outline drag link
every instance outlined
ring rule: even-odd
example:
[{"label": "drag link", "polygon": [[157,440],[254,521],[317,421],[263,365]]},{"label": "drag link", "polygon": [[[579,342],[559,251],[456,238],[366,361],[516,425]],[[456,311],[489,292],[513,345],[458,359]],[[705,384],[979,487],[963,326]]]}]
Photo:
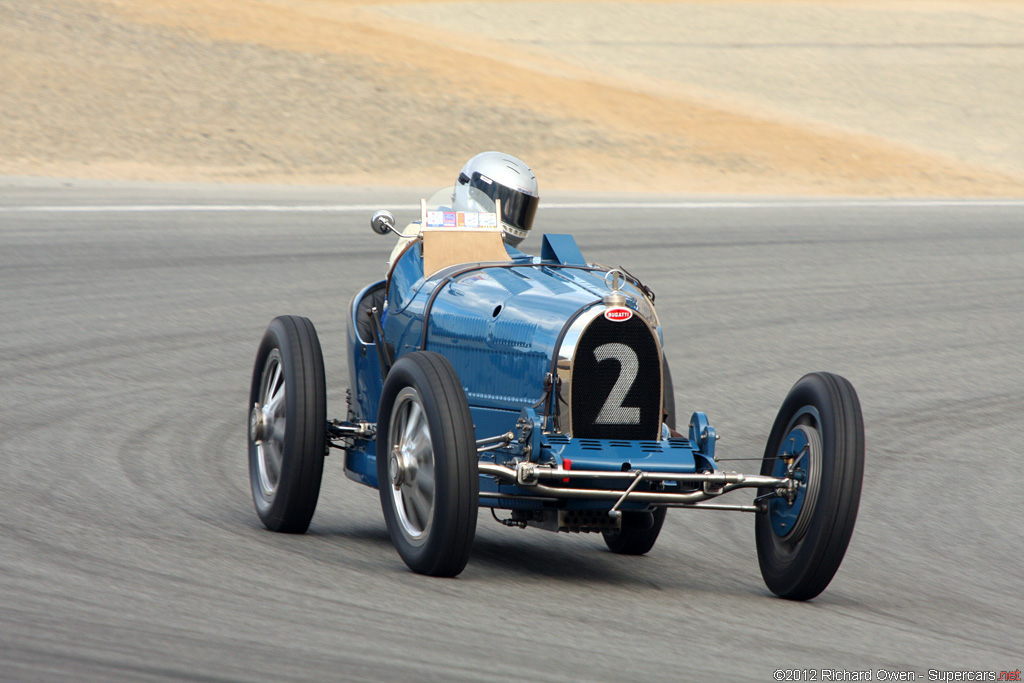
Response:
[{"label": "drag link", "polygon": [[633,481],[619,499],[614,504],[608,512],[608,516],[613,519],[617,519],[621,517],[622,513],[617,509],[619,507],[636,487],[645,476],[645,472],[638,471]]}]

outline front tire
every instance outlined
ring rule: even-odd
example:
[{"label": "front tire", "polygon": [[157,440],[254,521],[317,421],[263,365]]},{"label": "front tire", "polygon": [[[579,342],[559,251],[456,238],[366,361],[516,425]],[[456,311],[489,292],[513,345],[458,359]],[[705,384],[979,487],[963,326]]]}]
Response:
[{"label": "front tire", "polygon": [[[761,475],[783,477],[791,465],[798,477],[799,487],[791,497],[776,496],[766,499],[766,508],[755,517],[755,536],[761,573],[769,589],[780,597],[796,600],[808,600],[820,594],[830,582],[841,564],[855,525],[861,492],[864,463],[864,435],[861,408],[856,392],[846,379],[830,373],[813,373],[805,376],[794,385],[779,411],[768,440],[761,469]],[[771,495],[773,488],[758,489],[758,496]]]},{"label": "front tire", "polygon": [[434,352],[418,351],[403,355],[390,370],[384,384],[378,413],[377,454],[378,487],[383,511],[391,539],[403,560],[415,572],[432,576],[457,576],[467,564],[477,524],[479,491],[475,434],[464,390],[454,369],[446,358]]},{"label": "front tire", "polygon": [[254,365],[249,402],[249,465],[251,489],[257,514],[268,530],[303,534],[308,528],[317,504],[326,449],[326,395],[324,365],[320,344],[312,322],[306,318],[295,316],[281,316],[272,320],[261,342]]}]

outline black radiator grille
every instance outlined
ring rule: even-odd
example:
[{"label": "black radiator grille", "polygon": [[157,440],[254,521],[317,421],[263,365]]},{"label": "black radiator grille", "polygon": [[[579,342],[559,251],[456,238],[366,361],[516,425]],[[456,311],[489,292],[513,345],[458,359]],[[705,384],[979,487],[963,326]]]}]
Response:
[{"label": "black radiator grille", "polygon": [[582,334],[576,347],[571,382],[572,434],[574,438],[647,440],[659,438],[662,391],[659,347],[654,336],[643,320],[636,315],[622,322],[610,321],[603,316],[596,318]]}]

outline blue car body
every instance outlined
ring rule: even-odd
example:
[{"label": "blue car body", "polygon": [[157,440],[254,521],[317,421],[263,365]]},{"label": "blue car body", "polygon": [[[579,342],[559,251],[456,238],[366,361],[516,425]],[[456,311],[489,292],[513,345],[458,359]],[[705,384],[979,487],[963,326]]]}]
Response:
[{"label": "blue car body", "polygon": [[[395,264],[388,279],[368,285],[353,298],[349,314],[348,349],[351,384],[350,410],[357,421],[376,422],[383,383],[382,361],[364,320],[367,299],[386,293],[387,307],[381,328],[392,359],[417,350],[437,351],[451,361],[465,390],[478,441],[519,430],[516,442],[480,454],[481,462],[508,465],[526,459],[558,468],[604,472],[638,471],[685,474],[714,472],[714,432],[701,412],[694,414],[687,436],[673,432],[664,421],[662,331],[653,304],[653,295],[637,281],[627,278],[618,293],[623,297],[609,304],[608,268],[588,264],[570,235],[544,235],[540,257],[527,255],[510,248],[508,262],[458,264],[424,276],[420,242],[415,242]],[[481,506],[520,509],[552,504],[531,487],[517,485],[483,472],[480,476]],[[350,478],[373,487],[378,486],[375,442],[357,439],[346,451],[345,472]],[[560,502],[564,508],[609,508],[614,501],[579,497]],[[603,331],[587,359],[582,357],[581,341],[598,334],[598,327]],[[650,502],[623,502],[622,509],[646,509]],[[599,357],[601,348],[629,358]],[[591,424],[581,426],[578,414],[589,413]],[[628,365],[634,370],[632,378],[623,377]]]}]

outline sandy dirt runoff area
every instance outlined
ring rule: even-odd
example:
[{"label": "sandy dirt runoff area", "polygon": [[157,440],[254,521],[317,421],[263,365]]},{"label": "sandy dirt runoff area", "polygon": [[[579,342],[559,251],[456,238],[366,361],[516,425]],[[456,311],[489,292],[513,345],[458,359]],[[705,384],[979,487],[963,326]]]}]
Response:
[{"label": "sandy dirt runoff area", "polygon": [[535,168],[543,190],[603,190],[702,193],[927,197],[1024,197],[1024,2],[984,0],[613,2],[441,2],[350,0],[0,0],[0,175],[141,180],[235,181],[314,184],[438,186],[452,182],[465,159],[482,150],[499,149],[518,155]]}]

